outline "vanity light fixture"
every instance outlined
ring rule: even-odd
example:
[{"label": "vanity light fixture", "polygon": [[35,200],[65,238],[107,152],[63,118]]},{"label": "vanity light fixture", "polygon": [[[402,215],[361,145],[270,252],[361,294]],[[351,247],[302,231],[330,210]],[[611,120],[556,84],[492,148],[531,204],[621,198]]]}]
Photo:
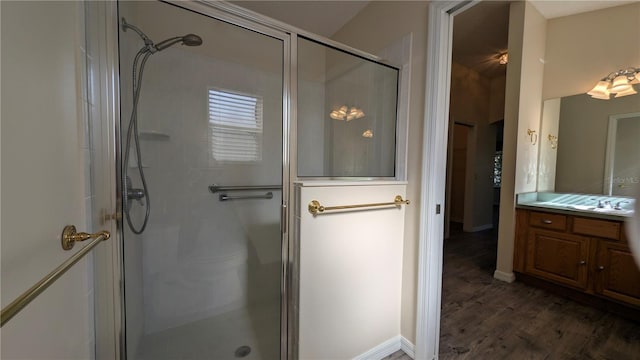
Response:
[{"label": "vanity light fixture", "polygon": [[350,121],[354,119],[358,119],[364,117],[365,115],[361,109],[354,107],[349,108],[347,105],[344,105],[332,111],[331,111],[329,115],[332,119],[339,120],[343,120]]},{"label": "vanity light fixture", "polygon": [[611,73],[597,83],[587,94],[594,98],[601,99],[610,99],[610,94],[616,94],[615,97],[617,98],[629,95],[637,94],[637,92],[632,85],[640,83],[640,68],[630,67],[629,68],[616,71]]}]

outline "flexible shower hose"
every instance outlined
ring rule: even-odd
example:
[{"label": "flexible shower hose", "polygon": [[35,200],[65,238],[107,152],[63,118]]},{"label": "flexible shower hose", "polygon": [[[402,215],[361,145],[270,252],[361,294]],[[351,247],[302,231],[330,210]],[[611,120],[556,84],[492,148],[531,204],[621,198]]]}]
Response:
[{"label": "flexible shower hose", "polygon": [[[127,222],[132,232],[136,234],[141,234],[145,229],[149,220],[150,208],[150,199],[147,184],[142,165],[137,118],[137,111],[144,69],[145,64],[151,54],[148,46],[144,46],[136,55],[134,59],[132,81],[133,79],[133,106],[126,136],[126,141],[124,157],[124,164],[122,181],[123,197],[123,206]],[[142,225],[137,229],[131,220],[130,211],[130,207],[128,204],[128,191],[127,182],[132,133],[133,135],[137,161],[137,168],[141,179],[145,201],[145,216]],[[139,77],[136,76],[139,61],[141,56],[143,56],[140,64]]]}]

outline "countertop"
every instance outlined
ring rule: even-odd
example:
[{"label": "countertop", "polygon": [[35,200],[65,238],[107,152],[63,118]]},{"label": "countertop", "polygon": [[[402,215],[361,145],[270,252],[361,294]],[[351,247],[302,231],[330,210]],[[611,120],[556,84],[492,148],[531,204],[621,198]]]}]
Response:
[{"label": "countertop", "polygon": [[[585,194],[551,193],[547,192],[534,192],[528,193],[517,194],[516,208],[543,211],[562,214],[618,221],[624,221],[632,217],[635,199],[631,198],[599,195]],[[612,209],[598,209],[597,206],[598,201],[609,201],[613,204],[620,202],[624,202],[623,210],[619,211]]]}]

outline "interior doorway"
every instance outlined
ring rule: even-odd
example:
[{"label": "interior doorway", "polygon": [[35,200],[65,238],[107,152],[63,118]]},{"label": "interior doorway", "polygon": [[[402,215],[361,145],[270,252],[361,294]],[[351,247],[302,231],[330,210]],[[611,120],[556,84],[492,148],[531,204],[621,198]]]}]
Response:
[{"label": "interior doorway", "polygon": [[[439,354],[443,358],[456,357],[473,349],[459,346],[472,335],[463,333],[465,318],[472,322],[482,323],[491,315],[473,309],[473,298],[484,293],[469,294],[468,289],[473,286],[492,283],[496,267],[500,200],[506,75],[508,60],[507,44],[508,36],[509,3],[482,1],[454,16],[449,100],[449,124],[446,195],[445,241],[443,247],[443,270]],[[487,296],[487,303],[491,304],[493,297]]]}]

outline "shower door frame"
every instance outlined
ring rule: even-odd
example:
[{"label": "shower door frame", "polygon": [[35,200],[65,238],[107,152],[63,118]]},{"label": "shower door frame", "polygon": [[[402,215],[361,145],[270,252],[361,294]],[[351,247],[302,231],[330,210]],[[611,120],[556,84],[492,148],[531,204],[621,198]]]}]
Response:
[{"label": "shower door frame", "polygon": [[[290,295],[291,273],[290,238],[287,224],[289,223],[288,208],[290,193],[290,133],[292,99],[291,90],[291,34],[284,31],[255,22],[242,15],[242,11],[224,10],[228,8],[217,2],[197,1],[167,1],[161,0],[161,2],[233,25],[282,41],[282,143],[282,196],[280,226],[281,242],[280,311],[280,360],[296,359],[297,355],[293,350],[293,345],[297,340],[296,331],[291,328],[290,312],[297,307],[290,304],[296,298]],[[121,359],[127,359],[126,342],[126,320],[124,284],[119,287],[120,313],[119,355]],[[118,222],[118,241],[120,245],[119,264],[120,283],[124,283],[124,258],[123,253],[124,229],[125,225],[121,217]],[[118,201],[120,202],[122,192],[119,169],[122,163],[122,154],[120,150],[120,144],[116,144],[118,149],[116,157],[116,168],[118,172],[116,182]],[[119,116],[115,119],[116,139],[120,139],[120,121]],[[119,24],[117,8],[113,13],[116,18],[111,20]],[[116,58],[116,72],[119,60]],[[117,205],[120,212],[123,205]],[[116,96],[120,102],[118,90]],[[117,35],[119,25],[115,29]],[[116,54],[118,48],[116,43]]]},{"label": "shower door frame", "polygon": [[[281,344],[280,348],[281,360],[298,360],[299,252],[299,240],[295,228],[295,216],[290,205],[294,199],[293,182],[297,180],[297,144],[296,140],[297,88],[297,47],[298,35],[374,62],[388,63],[379,57],[268,17],[221,0],[157,0],[206,16],[283,41],[283,60],[282,193],[281,226],[282,261],[281,266]],[[110,123],[113,135],[108,141],[111,165],[115,170],[115,178],[109,183],[116,198],[115,208],[106,210],[105,221],[118,219],[113,245],[109,250],[108,260],[96,264],[95,280],[97,285],[95,293],[96,299],[95,311],[96,359],[126,359],[125,312],[124,286],[123,229],[121,195],[121,145],[119,81],[119,31],[118,2],[100,2],[99,15],[105,22],[100,25],[106,34],[94,40],[101,49],[99,78],[104,84],[99,106],[105,120]]]}]

